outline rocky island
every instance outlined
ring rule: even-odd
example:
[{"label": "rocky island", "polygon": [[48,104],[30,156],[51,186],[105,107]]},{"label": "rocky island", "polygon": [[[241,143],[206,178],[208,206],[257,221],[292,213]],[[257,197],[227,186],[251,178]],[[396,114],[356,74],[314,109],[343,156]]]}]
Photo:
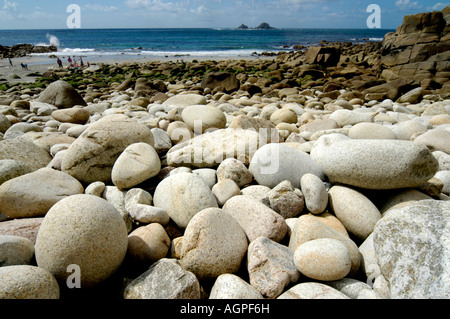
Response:
[{"label": "rocky island", "polygon": [[263,22],[258,26],[253,28],[249,28],[247,25],[243,24],[241,24],[238,28],[238,29],[245,30],[275,30],[277,29],[273,27],[269,24],[265,22]]},{"label": "rocky island", "polygon": [[402,25],[381,42],[361,44],[333,43],[249,59],[215,61],[209,60],[130,62],[93,65],[87,68],[67,69],[50,68],[30,83],[1,83],[0,91],[0,298],[75,299],[321,299],[448,299],[450,195],[450,70],[449,57],[450,6],[441,11],[406,16]]}]

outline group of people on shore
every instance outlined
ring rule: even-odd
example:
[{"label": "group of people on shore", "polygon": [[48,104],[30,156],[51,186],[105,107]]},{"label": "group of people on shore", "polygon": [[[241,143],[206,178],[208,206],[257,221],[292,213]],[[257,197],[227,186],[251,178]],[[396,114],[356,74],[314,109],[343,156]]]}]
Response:
[{"label": "group of people on shore", "polygon": [[[79,67],[83,68],[85,65],[84,61],[83,61],[82,57],[79,57],[79,59],[76,59],[76,57],[73,57],[73,60],[69,55],[67,62],[68,60],[68,68],[79,68]],[[62,68],[64,67],[63,64],[62,60],[58,57],[57,58],[57,62],[59,67]],[[90,65],[90,64],[88,61],[87,64],[88,68]]]}]

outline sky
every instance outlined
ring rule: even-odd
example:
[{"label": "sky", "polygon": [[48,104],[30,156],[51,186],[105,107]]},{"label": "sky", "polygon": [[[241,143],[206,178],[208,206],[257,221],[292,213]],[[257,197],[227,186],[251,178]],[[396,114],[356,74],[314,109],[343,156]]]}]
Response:
[{"label": "sky", "polygon": [[[394,29],[401,24],[405,15],[438,10],[450,5],[446,0],[435,1],[427,0],[366,0],[354,1],[332,0],[203,0],[45,0],[0,0],[0,29],[64,29],[69,27],[67,21],[78,22],[80,28],[235,28],[242,24],[255,27],[264,21],[277,28],[367,28],[367,20],[371,13],[366,11],[370,4],[377,4],[381,9],[381,29]],[[76,11],[67,10],[72,3],[79,7],[81,14],[74,19]]]}]

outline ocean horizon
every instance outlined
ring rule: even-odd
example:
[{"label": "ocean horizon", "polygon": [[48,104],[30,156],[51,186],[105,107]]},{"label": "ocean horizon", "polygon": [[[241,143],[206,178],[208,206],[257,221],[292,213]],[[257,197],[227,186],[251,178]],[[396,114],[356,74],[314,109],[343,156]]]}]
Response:
[{"label": "ocean horizon", "polygon": [[[374,41],[382,41],[386,33],[396,31],[388,29],[327,29],[305,28],[285,28],[270,30],[251,29],[247,30],[232,28],[136,28],[106,29],[58,29],[0,30],[0,45],[9,46],[25,43],[46,46],[53,45],[58,48],[58,52],[50,53],[62,57],[71,55],[88,57],[103,56],[116,56],[181,57],[185,56],[208,57],[246,57],[265,52],[272,52],[276,53],[292,51],[296,46],[305,46],[318,45],[321,41],[362,43]],[[51,55],[49,53],[32,55],[39,56]]]}]

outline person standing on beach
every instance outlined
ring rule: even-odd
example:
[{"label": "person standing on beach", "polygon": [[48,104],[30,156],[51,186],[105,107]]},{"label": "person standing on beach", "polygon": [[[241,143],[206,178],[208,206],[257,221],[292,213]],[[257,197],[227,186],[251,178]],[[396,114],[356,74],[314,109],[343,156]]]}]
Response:
[{"label": "person standing on beach", "polygon": [[60,68],[63,68],[63,64],[60,58],[58,56],[57,61],[57,62]]},{"label": "person standing on beach", "polygon": [[8,58],[9,62],[11,66],[12,67],[13,67],[13,63],[11,59],[12,58]]}]

